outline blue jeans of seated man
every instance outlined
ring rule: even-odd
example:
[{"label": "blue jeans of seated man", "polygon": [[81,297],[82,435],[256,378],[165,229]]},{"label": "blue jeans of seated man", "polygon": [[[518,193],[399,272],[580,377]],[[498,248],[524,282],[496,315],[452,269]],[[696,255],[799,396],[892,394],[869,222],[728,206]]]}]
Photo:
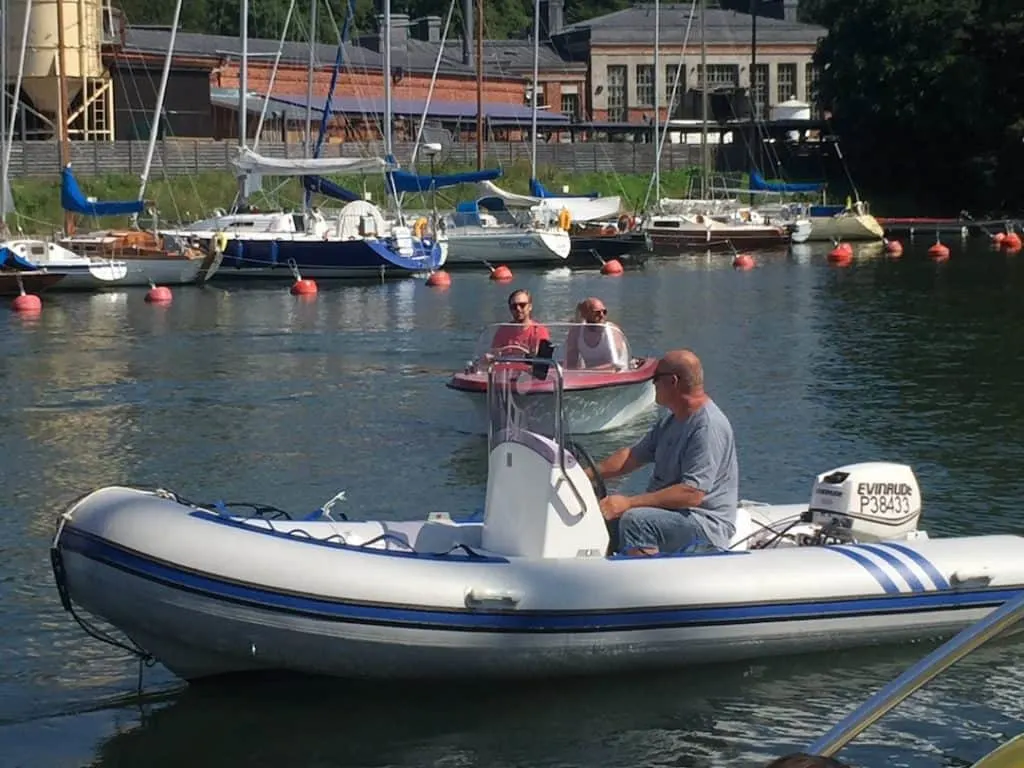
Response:
[{"label": "blue jeans of seated man", "polygon": [[609,530],[613,547],[617,546],[617,552],[626,552],[637,549],[657,549],[660,553],[703,552],[727,549],[734,532],[732,526],[699,510],[688,509],[678,510],[650,507],[639,507],[626,511],[619,520],[609,522]]}]

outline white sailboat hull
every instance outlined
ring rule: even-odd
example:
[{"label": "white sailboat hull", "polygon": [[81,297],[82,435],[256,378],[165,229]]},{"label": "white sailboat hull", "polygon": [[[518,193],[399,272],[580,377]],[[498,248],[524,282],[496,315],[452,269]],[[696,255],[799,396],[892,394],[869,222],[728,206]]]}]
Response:
[{"label": "white sailboat hull", "polygon": [[448,230],[448,265],[489,263],[494,264],[536,263],[557,263],[566,261],[571,250],[571,240],[567,232],[561,230],[535,231],[510,229],[507,233],[483,228],[462,230],[456,228]]}]

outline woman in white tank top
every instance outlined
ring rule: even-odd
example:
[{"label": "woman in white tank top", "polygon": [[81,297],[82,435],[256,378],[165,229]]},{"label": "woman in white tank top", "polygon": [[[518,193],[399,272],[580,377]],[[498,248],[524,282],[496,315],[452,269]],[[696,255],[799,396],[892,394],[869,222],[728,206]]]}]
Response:
[{"label": "woman in white tank top", "polygon": [[566,365],[570,369],[601,369],[624,370],[629,367],[628,351],[622,331],[614,324],[607,321],[607,310],[599,299],[591,297],[577,304],[577,319],[585,324],[572,328],[567,339]]}]

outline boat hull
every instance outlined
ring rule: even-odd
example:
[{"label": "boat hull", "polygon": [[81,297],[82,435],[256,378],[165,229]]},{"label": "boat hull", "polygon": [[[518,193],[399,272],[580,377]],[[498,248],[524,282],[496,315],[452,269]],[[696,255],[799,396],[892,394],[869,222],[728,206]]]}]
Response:
[{"label": "boat hull", "polygon": [[37,271],[5,271],[0,272],[0,296],[16,296],[20,294],[23,286],[25,292],[31,294],[37,294],[43,291],[52,289],[66,279],[66,275],[61,272]]},{"label": "boat hull", "polygon": [[669,231],[648,230],[654,252],[677,253],[681,251],[693,251],[732,252],[737,250],[765,248],[786,248],[791,238],[786,231],[779,228],[750,226],[745,227],[706,229],[702,227],[695,227],[689,230]]},{"label": "boat hull", "polygon": [[427,248],[416,243],[412,255],[405,257],[392,251],[386,241],[370,239],[347,240],[300,238],[274,238],[230,239],[218,270],[212,275],[212,280],[266,278],[279,280],[293,278],[292,261],[303,278],[379,279],[384,278],[400,278],[436,269],[444,264],[446,248],[433,240]]},{"label": "boat hull", "polygon": [[[54,567],[62,597],[109,621],[179,676],[191,680],[233,672],[283,670],[356,678],[536,677],[673,667],[949,636],[1024,591],[1024,539],[1016,536],[985,536],[880,544],[758,550],[717,555],[646,558],[586,557],[532,560],[502,557],[479,550],[481,523],[351,523],[347,521],[248,521],[189,506],[136,489],[114,488],[97,491],[71,508],[54,545]],[[956,582],[956,575],[978,573],[981,563],[987,580]],[[387,543],[404,538],[417,552]]]},{"label": "boat hull", "polygon": [[884,235],[884,231],[880,223],[872,215],[853,215],[843,214],[836,216],[810,216],[811,230],[808,241],[862,241],[881,240]]},{"label": "boat hull", "polygon": [[631,232],[607,236],[593,235],[572,235],[571,240],[572,247],[568,259],[569,267],[601,267],[606,260],[617,259],[626,267],[643,265],[652,249],[652,243],[645,234]]},{"label": "boat hull", "polygon": [[541,232],[522,231],[503,234],[482,230],[478,232],[466,233],[453,229],[448,231],[448,257],[446,263],[448,267],[487,264],[563,264],[572,250],[569,235],[563,231]]},{"label": "boat hull", "polygon": [[[646,360],[637,368],[624,372],[565,371],[562,404],[565,423],[571,434],[594,434],[619,428],[636,420],[652,410],[655,402],[653,377],[658,361],[652,358]],[[531,431],[547,433],[555,422],[555,398],[551,381],[532,381],[523,389],[516,388],[515,401],[520,420],[519,426]],[[452,377],[446,386],[462,393],[471,400],[475,414],[471,430],[486,434],[489,421],[486,373],[461,373]]]}]

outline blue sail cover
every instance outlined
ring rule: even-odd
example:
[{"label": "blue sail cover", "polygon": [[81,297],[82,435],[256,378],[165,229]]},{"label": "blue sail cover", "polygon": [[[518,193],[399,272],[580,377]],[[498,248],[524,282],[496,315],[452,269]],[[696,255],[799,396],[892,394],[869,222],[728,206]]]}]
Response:
[{"label": "blue sail cover", "polygon": [[502,176],[502,169],[488,169],[479,171],[433,176],[428,175],[422,176],[407,171],[397,170],[389,172],[390,181],[389,188],[398,193],[408,193],[427,192],[433,189],[439,189],[453,186],[494,180]]},{"label": "blue sail cover", "polygon": [[128,201],[90,202],[82,192],[70,168],[66,167],[62,170],[61,191],[61,205],[64,210],[73,213],[98,217],[124,215],[141,213],[144,209],[144,201],[140,200]]},{"label": "blue sail cover", "polygon": [[782,193],[800,193],[819,192],[824,188],[825,184],[812,182],[804,183],[794,183],[772,182],[766,181],[757,170],[751,172],[749,186],[751,190],[755,190]]},{"label": "blue sail cover", "polygon": [[5,247],[0,246],[0,267],[22,271],[32,271],[40,269],[37,265]]},{"label": "blue sail cover", "polygon": [[549,191],[535,178],[530,178],[530,194],[535,197],[544,198],[576,198],[585,197],[594,199],[600,196],[598,192],[593,192],[585,194],[557,194]]},{"label": "blue sail cover", "polygon": [[328,197],[346,202],[352,202],[362,199],[361,196],[342,187],[323,177],[315,175],[311,175],[302,177],[303,186],[308,192],[320,194]]}]

